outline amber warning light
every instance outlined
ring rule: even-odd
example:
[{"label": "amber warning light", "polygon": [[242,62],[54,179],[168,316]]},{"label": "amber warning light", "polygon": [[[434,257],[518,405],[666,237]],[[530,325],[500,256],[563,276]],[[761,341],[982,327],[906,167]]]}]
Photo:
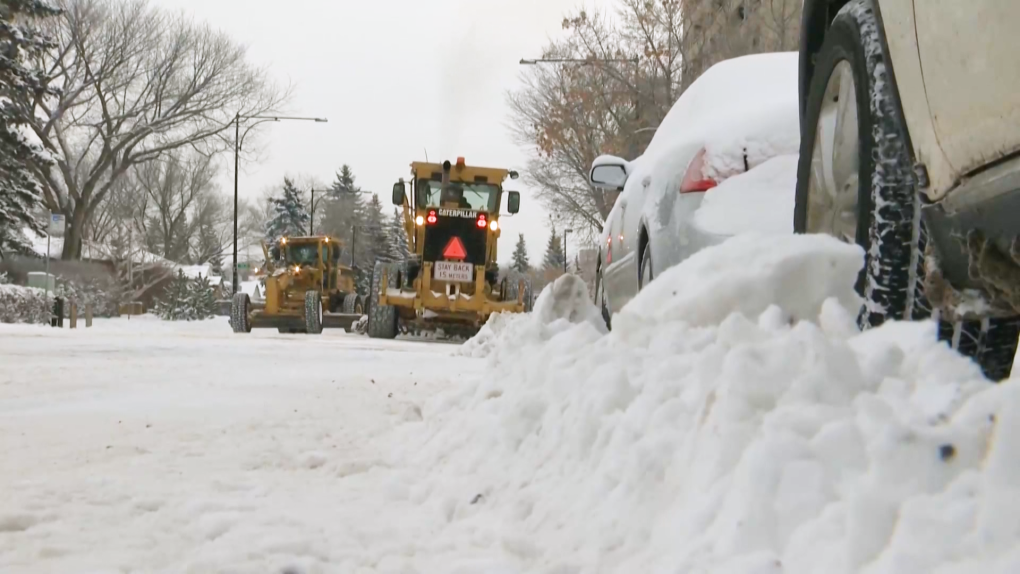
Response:
[{"label": "amber warning light", "polygon": [[467,254],[464,245],[458,236],[453,236],[443,251],[443,257],[447,259],[458,259],[462,260],[466,258]]}]

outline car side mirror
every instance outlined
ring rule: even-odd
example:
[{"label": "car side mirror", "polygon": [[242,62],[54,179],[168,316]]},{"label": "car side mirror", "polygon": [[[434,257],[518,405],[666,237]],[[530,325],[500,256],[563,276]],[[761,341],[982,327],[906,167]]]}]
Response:
[{"label": "car side mirror", "polygon": [[605,163],[594,166],[591,170],[590,175],[590,182],[594,187],[618,191],[622,191],[627,180],[628,175],[625,166],[620,164]]},{"label": "car side mirror", "polygon": [[392,203],[397,206],[402,206],[404,202],[405,196],[405,186],[403,180],[394,184],[392,190]]},{"label": "car side mirror", "polygon": [[519,211],[520,205],[520,193],[516,191],[508,191],[507,207],[509,214],[515,214]]}]

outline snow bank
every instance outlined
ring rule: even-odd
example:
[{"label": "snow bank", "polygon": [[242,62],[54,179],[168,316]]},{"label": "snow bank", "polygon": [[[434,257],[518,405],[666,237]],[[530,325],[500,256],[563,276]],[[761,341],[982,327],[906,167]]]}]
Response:
[{"label": "snow bank", "polygon": [[794,208],[798,155],[783,155],[771,159],[745,173],[731,177],[707,192],[695,215],[695,225],[707,233],[726,236],[752,231],[767,233],[791,233]]},{"label": "snow bank", "polygon": [[0,323],[25,323],[48,324],[52,313],[52,304],[44,290],[7,284],[0,284]]},{"label": "snow bank", "polygon": [[566,280],[542,294],[548,314],[493,320],[483,337],[492,352],[486,377],[424,404],[422,421],[405,425],[395,439],[394,472],[387,487],[396,497],[436,515],[441,526],[428,532],[430,558],[399,545],[389,549],[393,571],[450,572],[705,572],[748,574],[1017,572],[1020,563],[1020,384],[990,385],[973,364],[937,342],[933,323],[891,324],[860,334],[848,309],[857,309],[851,286],[863,259],[858,249],[816,236],[768,237],[741,236],[703,252],[658,278],[614,318],[614,331],[605,336],[584,317],[596,317]]},{"label": "snow bank", "polygon": [[585,281],[576,275],[564,275],[545,287],[539,296],[531,314],[507,313],[493,314],[475,337],[457,349],[456,355],[478,358],[520,352],[522,346],[541,343],[550,339],[557,334],[579,324],[586,324],[596,333],[602,334],[606,332],[605,324],[601,316],[588,300],[588,290]]}]

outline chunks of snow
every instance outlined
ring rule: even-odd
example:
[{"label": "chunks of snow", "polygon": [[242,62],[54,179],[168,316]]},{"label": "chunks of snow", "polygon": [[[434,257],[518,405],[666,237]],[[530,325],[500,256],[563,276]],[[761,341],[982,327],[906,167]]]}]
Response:
[{"label": "chunks of snow", "polygon": [[518,353],[523,345],[540,344],[576,324],[585,324],[599,334],[606,332],[605,324],[600,314],[590,302],[586,283],[578,275],[562,275],[542,291],[535,304],[532,314],[500,313],[493,314],[477,334],[458,349],[457,355],[479,358],[500,354]]},{"label": "chunks of snow", "polygon": [[790,233],[792,229],[798,160],[798,155],[783,155],[771,159],[745,173],[733,176],[707,192],[695,215],[695,226],[706,232],[723,236],[735,235],[751,231],[766,233]]}]

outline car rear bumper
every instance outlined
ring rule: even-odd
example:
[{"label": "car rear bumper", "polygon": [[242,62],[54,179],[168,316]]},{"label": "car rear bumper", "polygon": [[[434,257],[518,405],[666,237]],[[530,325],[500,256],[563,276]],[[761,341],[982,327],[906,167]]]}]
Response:
[{"label": "car rear bumper", "polygon": [[921,211],[928,238],[925,256],[925,290],[930,302],[937,309],[950,311],[949,315],[958,318],[973,318],[1020,315],[1020,156],[1007,161],[1001,162],[969,178],[947,194],[942,201],[924,206]]}]

